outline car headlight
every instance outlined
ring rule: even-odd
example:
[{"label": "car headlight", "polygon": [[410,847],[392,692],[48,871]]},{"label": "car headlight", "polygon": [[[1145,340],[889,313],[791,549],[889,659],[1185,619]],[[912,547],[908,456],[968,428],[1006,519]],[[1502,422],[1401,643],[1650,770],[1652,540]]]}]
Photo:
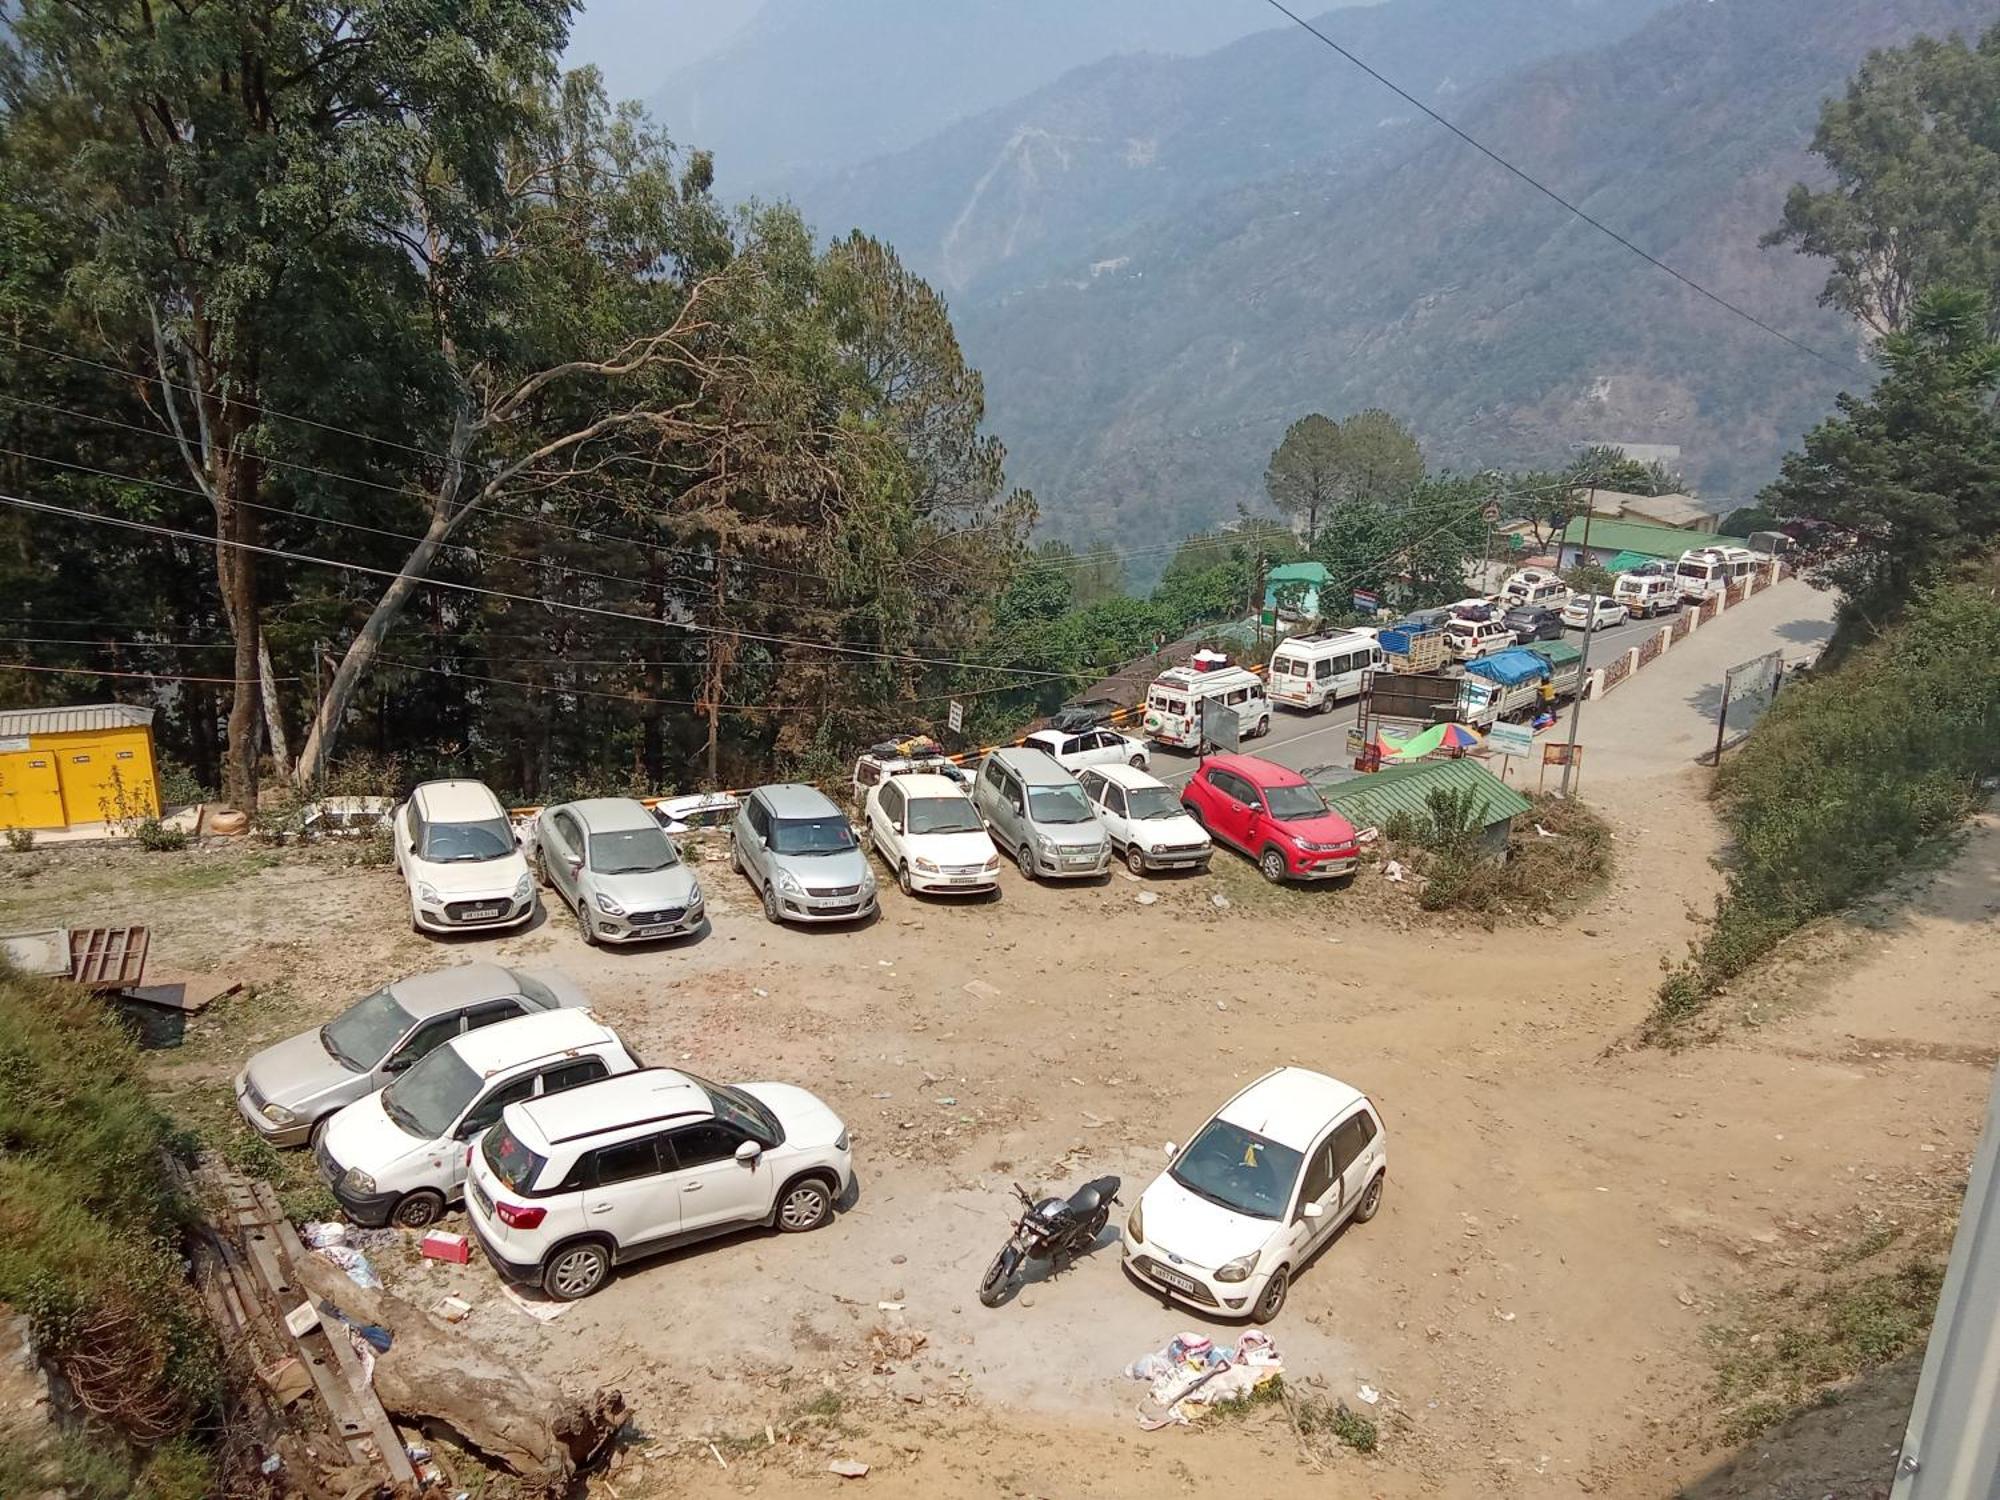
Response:
[{"label": "car headlight", "polygon": [[524,873],[518,881],[513,893],[513,899],[516,903],[527,901],[532,897],[534,889],[533,879],[530,874]]},{"label": "car headlight", "polygon": [[286,1127],[296,1123],[297,1117],[294,1112],[274,1103],[265,1103],[261,1108],[260,1112],[267,1121],[275,1126]]},{"label": "car headlight", "polygon": [[930,874],[938,873],[939,866],[931,860],[919,858],[913,861],[914,867],[919,871]]},{"label": "car headlight", "polygon": [[420,902],[430,905],[436,905],[441,904],[442,898],[436,888],[427,882],[419,882],[417,886],[417,895]]},{"label": "car headlight", "polygon": [[688,910],[695,910],[702,907],[705,899],[701,889],[697,883],[692,888],[688,903]]},{"label": "car headlight", "polygon": [[863,890],[873,892],[877,886],[876,876],[872,870],[864,869],[862,879],[860,883]]},{"label": "car headlight", "polygon": [[1256,1267],[1260,1253],[1253,1251],[1226,1264],[1215,1271],[1214,1276],[1217,1281],[1227,1283],[1239,1283],[1247,1280]]},{"label": "car headlight", "polygon": [[848,1130],[843,1126],[836,1138],[834,1144],[834,1150],[841,1152],[847,1152],[850,1148],[850,1142]]},{"label": "car headlight", "polygon": [[1058,846],[1054,839],[1046,835],[1037,834],[1035,841],[1038,848],[1047,857],[1054,858],[1058,851]]},{"label": "car headlight", "polygon": [[988,872],[997,872],[1000,867],[1000,860],[997,854],[989,857],[985,862],[983,869]]},{"label": "car headlight", "polygon": [[623,917],[626,909],[603,893],[595,893],[593,898],[596,905],[601,912],[616,917]]},{"label": "car headlight", "polygon": [[1143,1208],[1143,1201],[1134,1206],[1128,1218],[1127,1231],[1131,1238],[1136,1242],[1144,1243],[1143,1220],[1142,1216]]},{"label": "car headlight", "polygon": [[373,1177],[357,1168],[349,1168],[342,1176],[340,1186],[350,1193],[359,1196],[373,1196],[377,1191],[377,1183]]},{"label": "car headlight", "polygon": [[777,873],[777,885],[784,892],[796,895],[803,893],[803,889],[798,879],[790,872],[781,868]]}]

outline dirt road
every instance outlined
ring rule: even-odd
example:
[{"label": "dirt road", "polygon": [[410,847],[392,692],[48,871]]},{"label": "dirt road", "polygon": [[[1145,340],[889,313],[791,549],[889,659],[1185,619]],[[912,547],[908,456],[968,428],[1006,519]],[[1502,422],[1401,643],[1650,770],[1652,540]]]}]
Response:
[{"label": "dirt road", "polygon": [[[391,975],[475,955],[561,964],[650,1061],[813,1086],[850,1122],[862,1175],[858,1199],[833,1226],[807,1237],[742,1236],[652,1262],[544,1325],[499,1297],[489,1272],[386,1259],[391,1275],[476,1301],[466,1328],[581,1382],[616,1381],[634,1398],[649,1440],[612,1481],[619,1496],[822,1492],[833,1453],[869,1461],[872,1494],[1138,1495],[1227,1487],[1382,1494],[1666,1495],[1716,1464],[1703,1330],[1875,1216],[1944,1192],[1969,1152],[1996,1046],[1994,908],[2000,832],[1985,826],[1907,909],[1816,938],[1809,956],[1737,1000],[1749,1020],[1719,1045],[1673,1055],[1626,1046],[1715,883],[1716,831],[1681,746],[1722,666],[1823,627],[1824,598],[1791,583],[1751,601],[1586,712],[1587,794],[1619,827],[1621,868],[1611,887],[1571,923],[1481,932],[1348,892],[1269,890],[1236,862],[1207,877],[1051,889],[1008,879],[998,900],[963,908],[885,895],[883,918],[860,932],[770,928],[721,862],[706,867],[714,930],[693,945],[645,954],[585,951],[566,918],[498,942],[443,946],[410,935],[392,874],[236,855],[35,857],[40,874],[8,882],[0,924],[80,912],[148,920],[170,958],[231,968],[265,986],[248,1002],[226,1002],[159,1065],[168,1088],[217,1089],[247,1051]],[[1381,1451],[1313,1477],[1282,1418],[1256,1417],[1193,1432],[1140,1433],[1123,1365],[1201,1319],[1161,1305],[1125,1280],[1110,1249],[992,1312],[972,1292],[1008,1225],[1010,1181],[1057,1186],[1110,1170],[1136,1190],[1223,1096],[1281,1061],[1317,1067],[1362,1085],[1381,1107],[1391,1136],[1391,1190],[1376,1221],[1342,1234],[1299,1279],[1274,1332],[1293,1380],[1358,1407],[1363,1383],[1380,1392]],[[807,1440],[764,1446],[763,1431],[802,1414]]]}]

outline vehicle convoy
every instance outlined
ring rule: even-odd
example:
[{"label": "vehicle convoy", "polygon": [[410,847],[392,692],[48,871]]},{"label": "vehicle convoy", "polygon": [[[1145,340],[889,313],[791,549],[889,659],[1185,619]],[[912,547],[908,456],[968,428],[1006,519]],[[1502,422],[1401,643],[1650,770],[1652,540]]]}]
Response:
[{"label": "vehicle convoy", "polygon": [[957,780],[930,773],[910,773],[889,778],[868,789],[863,817],[871,847],[889,864],[903,893],[987,893],[997,887],[1001,858],[971,798]]},{"label": "vehicle convoy", "polygon": [[1327,879],[1352,875],[1359,859],[1354,830],[1345,818],[1331,811],[1318,793],[1300,773],[1259,758],[1241,755],[1216,755],[1206,758],[1183,790],[1182,801],[1191,816],[1217,841],[1231,845],[1252,859],[1269,882]]},{"label": "vehicle convoy", "polygon": [[1356,630],[1293,637],[1279,644],[1268,664],[1267,696],[1273,704],[1330,714],[1340,700],[1358,696],[1367,673],[1384,668],[1386,662],[1374,631]]},{"label": "vehicle convoy", "polygon": [[1175,792],[1147,772],[1124,766],[1103,766],[1081,772],[1078,781],[1107,831],[1114,852],[1136,876],[1159,870],[1206,869],[1213,848],[1208,834],[1184,810]]},{"label": "vehicle convoy", "polygon": [[632,942],[687,935],[700,929],[705,919],[705,899],[699,883],[652,812],[635,798],[600,798],[545,807],[535,822],[535,864],[540,877],[575,912],[585,945]]},{"label": "vehicle convoy", "polygon": [[588,1296],[604,1285],[614,1267],[703,1239],[759,1225],[786,1233],[805,1233],[827,1224],[854,1181],[848,1130],[831,1108],[805,1089],[781,1083],[717,1084],[675,1069],[645,1068],[563,1094],[512,1104],[472,1151],[466,1195],[469,1227],[498,1274],[565,1302]]},{"label": "vehicle convoy", "polygon": [[1613,583],[1612,598],[1625,606],[1632,618],[1650,618],[1660,614],[1676,612],[1683,606],[1677,579],[1667,574],[1628,572],[1619,575]]},{"label": "vehicle convoy", "polygon": [[1007,1241],[983,1275],[978,1291],[981,1303],[989,1308],[999,1306],[1013,1288],[1024,1266],[1031,1261],[1047,1261],[1057,1274],[1076,1258],[1094,1248],[1098,1237],[1106,1226],[1122,1182],[1114,1175],[1093,1180],[1068,1197],[1049,1197],[1037,1200],[1017,1183],[1012,1187],[1023,1208]]},{"label": "vehicle convoy", "polygon": [[515,927],[531,919],[536,907],[535,885],[506,809],[484,783],[470,780],[441,780],[419,784],[395,812],[391,825],[396,864],[408,887],[413,929],[426,934]]},{"label": "vehicle convoy", "polygon": [[1675,578],[1681,597],[1685,602],[1699,604],[1710,598],[1722,596],[1730,586],[1747,578],[1769,560],[1744,547],[1726,546],[1690,549],[1682,554],[1675,568]]},{"label": "vehicle convoy", "polygon": [[1122,764],[1144,769],[1150,765],[1150,752],[1142,741],[1125,736],[1105,727],[1092,727],[1076,731],[1065,731],[1052,728],[1030,732],[1021,740],[1024,746],[1041,750],[1065,769],[1076,772],[1091,766]]},{"label": "vehicle convoy", "polygon": [[1505,650],[1467,664],[1458,697],[1457,722],[1486,729],[1499,721],[1530,717],[1544,704],[1574,697],[1582,680],[1581,652],[1567,642],[1551,642]]},{"label": "vehicle convoy", "polygon": [[1267,1074],[1237,1094],[1201,1127],[1184,1150],[1166,1145],[1170,1168],[1145,1189],[1129,1216],[1123,1235],[1124,1266],[1140,1282],[1202,1311],[1269,1322],[1283,1307],[1291,1280],[1345,1222],[1367,1223],[1379,1212],[1388,1168],[1385,1131],[1374,1105],[1354,1087],[1306,1068],[1284,1067]]},{"label": "vehicle convoy", "polygon": [[305,1145],[339,1109],[382,1087],[453,1037],[522,1016],[588,1004],[585,995],[568,977],[554,972],[512,969],[479,961],[396,980],[354,1002],[332,1021],[256,1052],[235,1078],[234,1093],[241,1116],[258,1134],[275,1146]]},{"label": "vehicle convoy", "polygon": [[586,1010],[563,1009],[496,1024],[448,1041],[383,1088],[335,1114],[313,1147],[316,1166],[345,1213],[360,1225],[419,1227],[435,1222],[462,1193],[471,1142],[496,1121],[509,1104],[582,1086],[640,1066],[617,1035]]},{"label": "vehicle convoy", "polygon": [[758,787],[746,800],[732,827],[731,864],[760,894],[766,919],[774,923],[816,923],[849,921],[873,915],[877,904],[877,882],[850,824],[833,802],[815,788],[794,783]]},{"label": "vehicle convoy", "polygon": [[1039,749],[1008,747],[987,754],[975,782],[974,801],[996,845],[1010,852],[1025,878],[1094,878],[1107,873],[1112,853],[1108,835],[1075,777]]},{"label": "vehicle convoy", "polygon": [[1263,682],[1257,675],[1237,666],[1225,665],[1175,667],[1160,674],[1148,688],[1143,726],[1146,734],[1159,743],[1196,751],[1203,749],[1202,704],[1207,701],[1219,702],[1235,715],[1240,737],[1257,737],[1269,732],[1270,708]]}]

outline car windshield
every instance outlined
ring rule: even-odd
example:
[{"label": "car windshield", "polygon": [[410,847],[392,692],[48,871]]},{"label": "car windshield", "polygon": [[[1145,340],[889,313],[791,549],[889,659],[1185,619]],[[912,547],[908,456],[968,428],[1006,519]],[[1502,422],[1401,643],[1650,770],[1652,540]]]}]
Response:
[{"label": "car windshield", "polygon": [[400,1128],[422,1140],[441,1140],[479,1092],[481,1079],[449,1044],[432,1051],[394,1081],[381,1094],[383,1109]]},{"label": "car windshield", "polygon": [[1327,813],[1326,804],[1315,789],[1308,784],[1265,788],[1264,793],[1271,816],[1280,821],[1285,821],[1317,817]]},{"label": "car windshield", "polygon": [[1709,568],[1706,564],[1690,562],[1681,562],[1676,569],[1678,576],[1700,579],[1706,579],[1709,575]]},{"label": "car windshield", "polygon": [[517,1141],[504,1123],[487,1132],[483,1144],[484,1157],[489,1168],[506,1187],[521,1192],[532,1184],[545,1159]]},{"label": "car windshield", "polygon": [[1088,799],[1077,784],[1031,787],[1028,792],[1031,820],[1038,824],[1053,825],[1071,825],[1089,822],[1093,815]]},{"label": "car windshield", "polygon": [[1181,816],[1182,808],[1172,789],[1164,786],[1142,786],[1130,788],[1127,793],[1129,817],[1136,820],[1153,820]]},{"label": "car windshield", "polygon": [[912,834],[939,834],[979,832],[982,826],[978,813],[969,799],[962,796],[916,798],[909,802],[907,812],[908,832]]},{"label": "car windshield", "polygon": [[785,855],[829,855],[857,848],[852,829],[843,817],[830,816],[821,818],[774,821],[769,844],[774,852]]},{"label": "car windshield", "polygon": [[735,1126],[768,1146],[779,1145],[782,1133],[775,1115],[761,1102],[742,1089],[714,1083],[688,1073],[690,1080],[700,1086],[708,1096],[718,1119]]},{"label": "car windshield", "polygon": [[511,824],[505,817],[481,821],[460,823],[434,823],[427,825],[424,847],[421,852],[423,859],[435,863],[472,862],[495,860],[514,852],[516,845]]},{"label": "car windshield", "polygon": [[589,864],[594,872],[609,875],[652,873],[671,868],[680,862],[672,843],[658,827],[591,834],[589,838]]},{"label": "car windshield", "polygon": [[1302,1159],[1301,1154],[1233,1124],[1212,1120],[1168,1170],[1173,1180],[1185,1189],[1226,1208],[1252,1217],[1275,1220],[1284,1216]]},{"label": "car windshield", "polygon": [[361,999],[332,1021],[322,1026],[319,1035],[323,1047],[331,1057],[352,1071],[367,1071],[378,1065],[389,1050],[412,1026],[413,1019],[386,987]]}]

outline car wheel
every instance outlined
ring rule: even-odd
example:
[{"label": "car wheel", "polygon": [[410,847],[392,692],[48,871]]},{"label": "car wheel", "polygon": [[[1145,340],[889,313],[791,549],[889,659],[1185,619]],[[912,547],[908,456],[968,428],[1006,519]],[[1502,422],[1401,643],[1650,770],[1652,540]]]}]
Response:
[{"label": "car wheel", "polygon": [[1259,719],[1253,737],[1261,738],[1269,734],[1270,726],[1270,720],[1268,716]]},{"label": "car wheel", "polygon": [[1289,873],[1283,853],[1275,847],[1267,847],[1260,857],[1259,862],[1260,871],[1271,884],[1281,884]]},{"label": "car wheel", "polygon": [[899,888],[906,896],[914,894],[913,885],[910,869],[907,862],[899,864],[897,871],[897,881]]},{"label": "car wheel", "polygon": [[323,1137],[332,1119],[332,1111],[319,1117],[312,1122],[309,1128],[307,1143],[309,1151],[316,1153]]},{"label": "car wheel", "polygon": [[1128,759],[1128,764],[1131,768],[1144,770],[1148,763],[1146,755],[1142,753],[1134,753]]},{"label": "car wheel", "polygon": [[744,868],[739,849],[732,838],[730,853],[730,864],[733,871],[739,875],[744,873]]},{"label": "car wheel", "polygon": [[777,1206],[776,1221],[781,1232],[792,1233],[807,1232],[821,1227],[832,1216],[833,1200],[831,1192],[823,1180],[808,1177],[788,1185]]},{"label": "car wheel", "polygon": [[769,922],[776,923],[781,922],[781,913],[779,901],[774,885],[765,885],[762,894],[762,903],[764,914]]},{"label": "car wheel", "polygon": [[1130,845],[1127,850],[1125,858],[1126,863],[1133,876],[1143,876],[1146,872],[1146,867],[1144,855],[1137,845]]},{"label": "car wheel", "polygon": [[1031,882],[1036,879],[1036,870],[1031,847],[1024,842],[1016,851],[1017,865],[1023,877]]},{"label": "car wheel", "polygon": [[1288,1269],[1282,1266],[1273,1272],[1252,1310],[1252,1319],[1259,1324],[1266,1324],[1272,1321],[1282,1309],[1287,1297],[1289,1280]]},{"label": "car wheel", "polygon": [[594,947],[598,945],[598,939],[585,907],[580,903],[576,910],[576,914],[582,940],[587,947]]},{"label": "car wheel", "polygon": [[1337,697],[1330,691],[1322,700],[1318,710],[1322,716],[1331,714],[1337,709]]},{"label": "car wheel", "polygon": [[1374,1218],[1379,1210],[1385,1188],[1386,1173],[1378,1172],[1371,1180],[1353,1216],[1354,1223],[1365,1224]]},{"label": "car wheel", "polygon": [[1206,831],[1207,826],[1202,812],[1198,804],[1184,799],[1181,804],[1183,809],[1195,823]]},{"label": "car wheel", "polygon": [[536,853],[534,867],[537,880],[544,886],[553,888],[553,883],[549,876],[545,855],[538,846]]},{"label": "car wheel", "polygon": [[444,1213],[445,1205],[443,1196],[432,1190],[422,1189],[406,1195],[397,1203],[391,1217],[393,1224],[406,1228],[424,1228],[436,1222]]},{"label": "car wheel", "polygon": [[608,1277],[611,1266],[610,1255],[604,1246],[595,1242],[564,1247],[546,1265],[542,1278],[542,1288],[551,1298],[565,1302],[578,1300],[598,1290]]}]

